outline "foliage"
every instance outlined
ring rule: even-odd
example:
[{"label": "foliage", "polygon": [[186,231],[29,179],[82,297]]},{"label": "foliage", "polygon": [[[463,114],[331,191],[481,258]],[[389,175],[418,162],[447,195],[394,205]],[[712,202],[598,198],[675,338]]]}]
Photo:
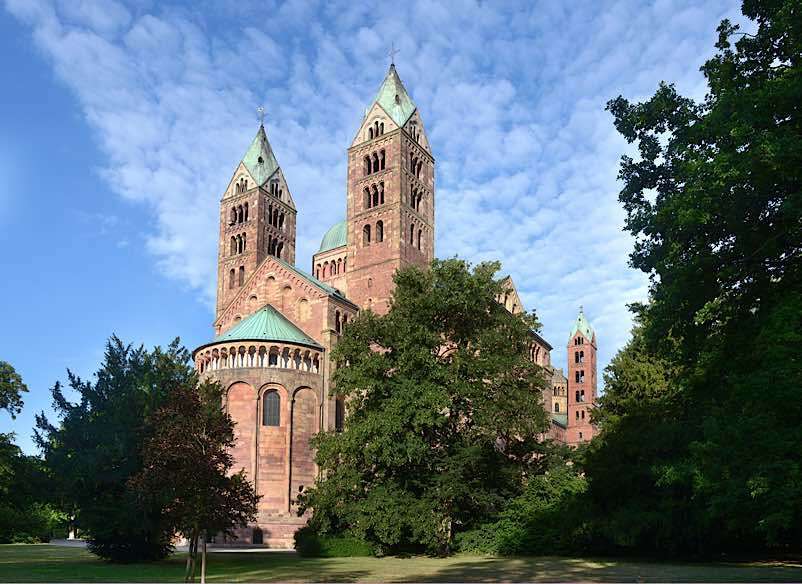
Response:
[{"label": "foliage", "polygon": [[48,541],[55,531],[63,527],[66,517],[55,509],[48,498],[48,477],[41,459],[33,456],[25,456],[13,442],[11,434],[0,434],[0,543],[41,542]]},{"label": "foliage", "polygon": [[116,561],[150,560],[164,557],[171,549],[171,533],[162,516],[163,509],[157,500],[142,501],[128,485],[128,480],[143,469],[143,445],[149,433],[148,418],[161,407],[172,390],[192,383],[195,378],[187,351],[180,347],[177,339],[165,350],[158,347],[151,351],[124,345],[116,336],[107,342],[104,361],[96,374],[95,382],[83,380],[68,370],[69,386],[80,398],[75,404],[67,400],[59,382],[52,389],[55,410],[61,420],[58,426],[52,425],[41,413],[37,418],[37,440],[52,475],[54,494],[74,509],[76,526],[89,536],[89,550],[104,558]]},{"label": "foliage", "polygon": [[590,527],[588,522],[587,509],[583,499],[587,486],[584,477],[577,473],[575,467],[562,463],[551,468],[544,474],[533,476],[526,484],[524,492],[513,500],[501,513],[498,519],[458,536],[457,545],[461,551],[506,555],[545,555],[576,552],[586,546]]},{"label": "foliage", "polygon": [[13,419],[21,410],[23,405],[22,394],[28,391],[26,384],[24,384],[22,378],[10,364],[4,361],[0,361],[0,410],[7,410]]},{"label": "foliage", "polygon": [[258,497],[242,471],[230,474],[234,461],[231,451],[234,445],[234,422],[223,408],[222,386],[215,382],[198,383],[192,377],[187,382],[174,387],[163,405],[149,418],[150,434],[144,444],[144,464],[142,470],[131,479],[131,484],[144,502],[155,502],[162,511],[162,519],[171,534],[182,533],[188,537],[190,544],[190,560],[187,566],[187,579],[194,579],[199,537],[207,538],[207,534],[221,533],[231,537],[235,536],[234,529],[255,521]]},{"label": "foliage", "polygon": [[373,544],[378,552],[418,549],[447,554],[456,532],[464,531],[493,515],[521,491],[525,473],[536,473],[544,445],[537,440],[548,424],[540,397],[544,382],[542,370],[527,357],[533,329],[538,326],[534,314],[510,314],[497,300],[504,292],[503,283],[493,278],[499,267],[497,263],[481,263],[472,270],[463,260],[435,260],[428,271],[413,266],[396,272],[394,295],[389,313],[381,317],[365,310],[350,324],[334,350],[336,393],[347,400],[348,417],[345,431],[321,434],[314,440],[322,478],[302,498],[302,507],[314,509],[313,526],[322,533],[349,532]]},{"label": "foliage", "polygon": [[699,553],[797,544],[802,538],[802,467],[797,449],[802,440],[802,403],[798,398],[802,367],[797,350],[802,339],[802,120],[802,9],[796,0],[745,0],[743,13],[754,21],[756,33],[743,34],[726,20],[719,27],[718,53],[701,68],[708,80],[708,94],[701,104],[678,95],[673,86],[663,84],[645,103],[633,104],[620,97],[608,103],[618,130],[639,148],[639,158],[622,157],[621,175],[624,185],[620,198],[627,213],[627,227],[637,240],[631,263],[651,276],[650,302],[641,312],[641,328],[608,370],[615,394],[602,402],[598,418],[604,422],[600,438],[588,454],[589,493],[607,521],[607,533],[623,548],[674,553]]},{"label": "foliage", "polygon": [[365,557],[374,555],[372,547],[368,542],[349,534],[325,535],[318,533],[313,527],[305,526],[295,533],[294,538],[296,551],[302,556],[307,557]]}]

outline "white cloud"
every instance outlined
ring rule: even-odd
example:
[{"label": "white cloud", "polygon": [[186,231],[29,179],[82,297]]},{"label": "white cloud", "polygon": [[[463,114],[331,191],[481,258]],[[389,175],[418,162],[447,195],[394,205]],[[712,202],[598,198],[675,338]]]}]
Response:
[{"label": "white cloud", "polygon": [[457,253],[472,260],[499,258],[514,277],[528,307],[537,309],[557,364],[564,363],[566,336],[580,303],[599,331],[602,366],[625,340],[631,323],[624,304],[645,298],[646,278],[626,267],[632,239],[622,231],[624,215],[617,201],[618,157],[630,147],[616,134],[603,104],[620,93],[636,99],[650,95],[661,79],[677,82],[679,90],[698,97],[704,89],[698,67],[712,50],[717,22],[735,11],[729,0],[711,0],[702,6],[692,0],[544,2],[509,5],[415,1],[386,20],[367,4],[313,2],[201,4],[188,8],[137,3],[127,6],[112,0],[6,0],[7,9],[30,28],[36,43],[62,81],[74,92],[106,155],[101,174],[120,196],[151,209],[155,226],[144,227],[148,248],[166,275],[192,285],[210,302],[215,291],[218,197],[255,131],[254,106],[265,103],[269,135],[298,205],[298,264],[305,269],[326,227],[345,216],[345,150],[384,73],[390,41],[396,40],[398,70],[421,110],[437,160],[437,252],[442,258]]}]

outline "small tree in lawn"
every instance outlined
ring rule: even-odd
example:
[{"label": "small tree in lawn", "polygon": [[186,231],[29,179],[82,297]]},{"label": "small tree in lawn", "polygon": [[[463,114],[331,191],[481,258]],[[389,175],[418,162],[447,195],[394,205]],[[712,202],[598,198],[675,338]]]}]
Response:
[{"label": "small tree in lawn", "polygon": [[205,581],[206,545],[209,534],[221,533],[234,537],[233,530],[255,520],[258,497],[242,470],[231,475],[234,462],[231,452],[234,442],[234,422],[222,408],[222,389],[218,383],[202,382],[181,385],[173,390],[164,405],[151,417],[152,434],[145,444],[143,471],[132,480],[132,485],[143,499],[157,500],[165,510],[165,519],[175,533],[183,533],[189,539],[189,553],[184,581],[194,581],[200,543],[202,553],[201,582]]}]

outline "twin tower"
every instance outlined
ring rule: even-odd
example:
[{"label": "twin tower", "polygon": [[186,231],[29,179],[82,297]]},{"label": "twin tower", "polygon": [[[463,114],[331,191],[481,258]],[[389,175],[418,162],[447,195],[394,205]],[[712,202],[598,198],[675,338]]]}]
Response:
[{"label": "twin tower", "polygon": [[[434,160],[420,114],[396,72],[395,65],[391,65],[375,99],[369,108],[348,150],[347,195],[347,213],[345,221],[333,225],[324,236],[320,249],[314,257],[311,272],[315,279],[336,289],[360,308],[369,308],[378,313],[386,313],[392,290],[392,277],[396,270],[408,264],[426,265],[434,258]],[[257,134],[237,169],[221,202],[217,308],[217,319],[269,255],[294,265],[296,249],[296,206],[286,179],[269,143],[264,127],[260,126]],[[223,323],[217,323],[217,334],[223,333]]]}]

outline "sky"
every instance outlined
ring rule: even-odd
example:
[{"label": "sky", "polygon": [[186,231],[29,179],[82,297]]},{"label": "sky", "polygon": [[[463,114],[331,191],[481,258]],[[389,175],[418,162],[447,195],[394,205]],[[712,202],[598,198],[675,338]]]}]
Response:
[{"label": "sky", "polygon": [[0,412],[0,432],[13,432],[24,451],[36,452],[31,437],[36,412],[52,413],[49,388],[70,369],[89,378],[102,360],[105,341],[113,333],[130,344],[165,345],[178,335],[190,349],[211,339],[215,289],[219,199],[258,127],[256,106],[264,105],[268,135],[298,208],[297,265],[306,271],[326,229],[345,217],[346,151],[386,73],[393,43],[397,70],[420,111],[436,160],[436,256],[498,261],[514,279],[527,309],[537,311],[556,366],[565,367],[567,337],[580,305],[597,331],[600,371],[626,342],[632,322],[626,304],[647,299],[648,277],[627,266],[634,239],[624,231],[617,176],[620,156],[633,150],[616,132],[604,104],[613,97],[646,100],[662,80],[674,83],[683,95],[701,99],[706,89],[699,67],[713,52],[719,20],[743,21],[735,0],[595,0],[503,2],[412,1],[403,3],[290,1],[0,0],[0,239],[2,259],[0,359],[12,363],[29,387],[22,414],[15,420]]}]

